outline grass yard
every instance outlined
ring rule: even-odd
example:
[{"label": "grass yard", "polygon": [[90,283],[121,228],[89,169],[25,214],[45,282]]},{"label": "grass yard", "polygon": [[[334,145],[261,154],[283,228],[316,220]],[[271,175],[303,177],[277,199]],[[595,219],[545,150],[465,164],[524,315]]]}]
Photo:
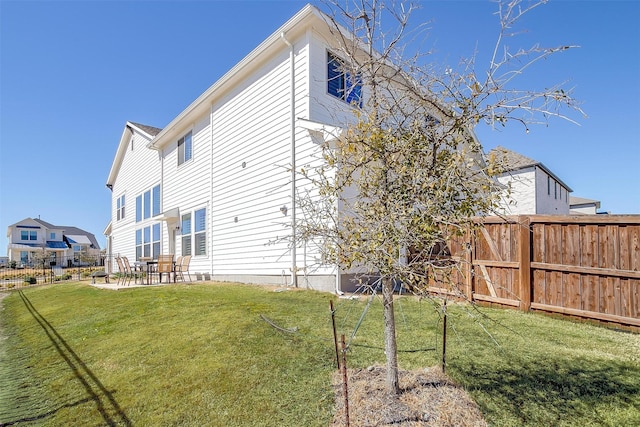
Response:
[{"label": "grass yard", "polygon": [[[274,292],[271,288],[224,284],[176,285],[114,292],[72,283],[51,285],[11,292],[0,304],[0,425],[95,426],[109,425],[136,426],[329,426],[334,410],[331,376],[336,367],[329,309],[330,294],[307,291]],[[640,336],[516,311],[449,305],[448,374],[471,394],[492,426],[640,426]],[[440,359],[441,325],[433,303],[402,296],[396,306],[401,369],[416,369],[436,365]],[[359,320],[368,303],[364,300],[335,300],[337,328],[353,343],[347,356],[350,368],[384,364],[380,300],[374,298],[363,321]],[[279,332],[261,318],[261,314],[283,328],[298,328],[296,333]]]}]

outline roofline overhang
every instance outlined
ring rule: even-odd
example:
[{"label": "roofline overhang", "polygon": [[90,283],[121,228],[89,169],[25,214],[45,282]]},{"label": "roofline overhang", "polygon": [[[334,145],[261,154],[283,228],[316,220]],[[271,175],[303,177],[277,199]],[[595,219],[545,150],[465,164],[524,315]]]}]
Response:
[{"label": "roofline overhang", "polygon": [[570,192],[574,191],[563,181],[556,175],[547,168],[544,164],[540,162],[534,163],[519,167],[510,168],[502,173],[501,176],[508,176],[511,172],[515,172],[531,168],[539,168],[545,172],[548,175],[553,178],[565,188]]},{"label": "roofline overhang", "polygon": [[193,121],[188,119],[208,113],[215,100],[220,98],[237,83],[241,81],[255,69],[259,67],[266,60],[272,57],[275,51],[284,50],[286,46],[282,39],[282,34],[295,37],[306,32],[307,28],[314,23],[327,25],[326,19],[321,11],[311,4],[307,4],[297,13],[253,50],[219,79],[168,124],[147,144],[147,148],[154,149],[160,149],[178,137],[180,132],[186,131]]}]

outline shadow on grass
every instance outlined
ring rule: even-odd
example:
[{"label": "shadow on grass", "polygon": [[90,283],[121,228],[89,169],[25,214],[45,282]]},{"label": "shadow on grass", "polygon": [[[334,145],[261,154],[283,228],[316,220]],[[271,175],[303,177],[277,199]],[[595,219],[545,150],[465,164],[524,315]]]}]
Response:
[{"label": "shadow on grass", "polygon": [[56,409],[47,411],[1,424],[6,426],[42,419],[51,416],[61,409],[75,406],[89,402],[93,402],[105,423],[105,425],[112,426],[120,425],[131,426],[132,424],[112,394],[100,381],[56,330],[36,309],[28,298],[20,290],[19,294],[27,309],[36,321],[42,328],[60,356],[68,366],[87,393],[86,397],[75,402],[62,405]]},{"label": "shadow on grass", "polygon": [[[599,425],[623,425],[615,423],[615,418],[626,411],[636,420],[640,415],[639,403],[640,383],[640,367],[633,367],[618,362],[575,359],[574,360],[552,361],[543,360],[508,366],[478,366],[470,365],[459,369],[465,387],[476,397],[484,396],[476,399],[482,410],[490,419],[492,414],[509,414],[516,425],[542,425],[573,424],[578,420],[588,419]],[[620,414],[612,414],[611,409],[616,409]]]}]

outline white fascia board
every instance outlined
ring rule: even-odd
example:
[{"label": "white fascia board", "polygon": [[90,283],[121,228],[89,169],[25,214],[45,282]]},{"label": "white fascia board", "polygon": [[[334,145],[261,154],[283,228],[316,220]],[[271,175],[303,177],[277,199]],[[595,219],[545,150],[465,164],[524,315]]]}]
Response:
[{"label": "white fascia board", "polygon": [[113,185],[117,176],[129,142],[133,134],[130,122],[126,122],[114,160],[112,164],[108,178],[106,184],[107,187],[111,188]]},{"label": "white fascia board", "polygon": [[236,84],[260,66],[265,61],[272,57],[274,51],[283,50],[287,48],[286,44],[282,41],[282,35],[289,37],[304,32],[306,28],[316,22],[326,24],[321,12],[312,5],[308,4],[259,45],[211,86],[166,126],[146,147],[153,149],[159,149],[172,141],[178,134],[186,129],[192,121],[201,115],[210,112],[210,106]]}]

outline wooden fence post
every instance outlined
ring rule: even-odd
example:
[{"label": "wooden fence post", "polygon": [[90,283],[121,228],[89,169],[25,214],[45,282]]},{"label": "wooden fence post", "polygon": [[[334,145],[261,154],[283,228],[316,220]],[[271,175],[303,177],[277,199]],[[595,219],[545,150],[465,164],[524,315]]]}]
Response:
[{"label": "wooden fence post", "polygon": [[520,309],[523,311],[529,311],[531,307],[532,286],[531,273],[531,236],[532,232],[531,228],[531,219],[527,216],[518,216],[519,232],[519,267],[518,272],[520,285],[519,290]]}]

